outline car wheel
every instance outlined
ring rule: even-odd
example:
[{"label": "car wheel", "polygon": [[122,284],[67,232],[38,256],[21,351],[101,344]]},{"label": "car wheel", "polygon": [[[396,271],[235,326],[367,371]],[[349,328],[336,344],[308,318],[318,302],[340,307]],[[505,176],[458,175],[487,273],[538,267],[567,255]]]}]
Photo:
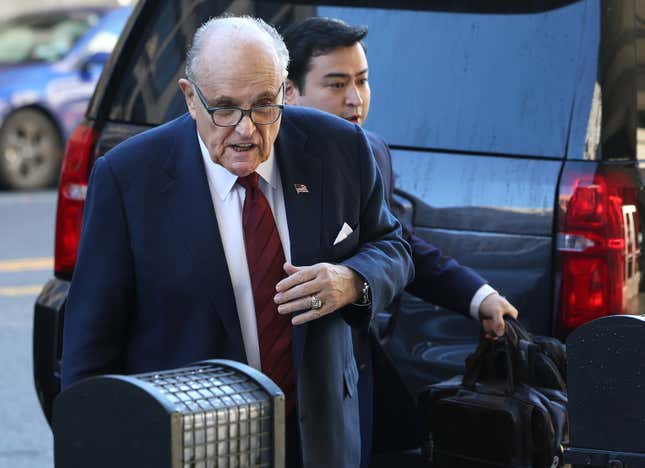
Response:
[{"label": "car wheel", "polygon": [[58,179],[63,152],[63,143],[60,135],[54,123],[43,113],[34,109],[21,109],[10,115],[0,130],[0,183],[5,187],[11,189],[34,189],[48,187],[56,183]]}]

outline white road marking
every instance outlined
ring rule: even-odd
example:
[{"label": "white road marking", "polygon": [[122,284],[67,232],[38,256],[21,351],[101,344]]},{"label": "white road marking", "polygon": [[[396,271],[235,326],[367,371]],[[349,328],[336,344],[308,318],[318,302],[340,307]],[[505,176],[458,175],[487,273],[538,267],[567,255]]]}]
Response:
[{"label": "white road marking", "polygon": [[35,295],[39,294],[42,289],[43,285],[29,285],[25,286],[5,287],[0,287],[0,297],[9,297],[31,295]]},{"label": "white road marking", "polygon": [[0,261],[0,273],[9,272],[36,271],[37,270],[53,270],[53,257],[41,257],[39,258],[31,258],[7,260]]}]

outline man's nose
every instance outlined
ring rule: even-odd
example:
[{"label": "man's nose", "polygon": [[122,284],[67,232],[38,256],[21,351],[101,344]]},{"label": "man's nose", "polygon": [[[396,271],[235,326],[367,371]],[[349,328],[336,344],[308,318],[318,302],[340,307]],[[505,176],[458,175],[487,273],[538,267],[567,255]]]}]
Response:
[{"label": "man's nose", "polygon": [[253,134],[256,128],[255,124],[253,122],[250,117],[250,115],[246,114],[242,118],[235,128],[236,132],[241,135],[245,136],[249,136]]},{"label": "man's nose", "polygon": [[363,105],[363,100],[361,95],[357,87],[352,84],[347,87],[346,99],[346,103],[351,106],[357,107]]}]

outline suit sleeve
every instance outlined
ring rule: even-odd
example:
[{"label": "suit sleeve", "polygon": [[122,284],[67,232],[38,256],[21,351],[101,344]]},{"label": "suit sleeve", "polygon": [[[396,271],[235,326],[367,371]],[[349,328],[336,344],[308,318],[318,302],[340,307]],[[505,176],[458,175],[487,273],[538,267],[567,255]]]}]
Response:
[{"label": "suit sleeve", "polygon": [[78,380],[91,375],[121,372],[123,368],[123,354],[127,333],[128,315],[133,303],[134,277],[128,232],[121,194],[107,157],[96,160],[90,179],[84,211],[82,232],[77,261],[65,310],[64,335],[62,359],[62,389]]},{"label": "suit sleeve", "polygon": [[360,127],[356,126],[358,136],[357,147],[361,185],[359,250],[353,255],[341,263],[354,270],[370,285],[372,302],[369,313],[360,313],[359,308],[351,306],[346,309],[345,318],[351,325],[362,326],[368,323],[374,311],[384,310],[405,287],[414,275],[414,268],[410,254],[410,247],[403,238],[401,225],[391,213],[388,208],[385,200],[384,185],[367,140]]}]

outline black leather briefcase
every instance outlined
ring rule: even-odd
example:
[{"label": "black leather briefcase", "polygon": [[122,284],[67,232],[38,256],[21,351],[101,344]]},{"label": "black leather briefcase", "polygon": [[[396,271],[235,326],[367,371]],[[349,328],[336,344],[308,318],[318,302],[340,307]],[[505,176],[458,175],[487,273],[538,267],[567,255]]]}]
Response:
[{"label": "black leather briefcase", "polygon": [[[566,394],[562,389],[536,387],[527,383],[528,376],[536,374],[527,371],[528,362],[536,363],[535,356],[531,362],[527,356],[527,339],[532,339],[527,333],[522,340],[515,329],[520,324],[514,323],[509,326],[507,321],[506,336],[494,341],[482,338],[476,352],[467,358],[464,378],[460,376],[428,387],[420,397],[420,407],[428,424],[427,428],[433,468],[491,468],[495,467],[532,468],[558,467],[562,462],[562,444],[567,432]],[[555,365],[548,368],[548,380],[556,386],[564,383],[562,378],[553,378],[552,372],[560,373]]]}]

